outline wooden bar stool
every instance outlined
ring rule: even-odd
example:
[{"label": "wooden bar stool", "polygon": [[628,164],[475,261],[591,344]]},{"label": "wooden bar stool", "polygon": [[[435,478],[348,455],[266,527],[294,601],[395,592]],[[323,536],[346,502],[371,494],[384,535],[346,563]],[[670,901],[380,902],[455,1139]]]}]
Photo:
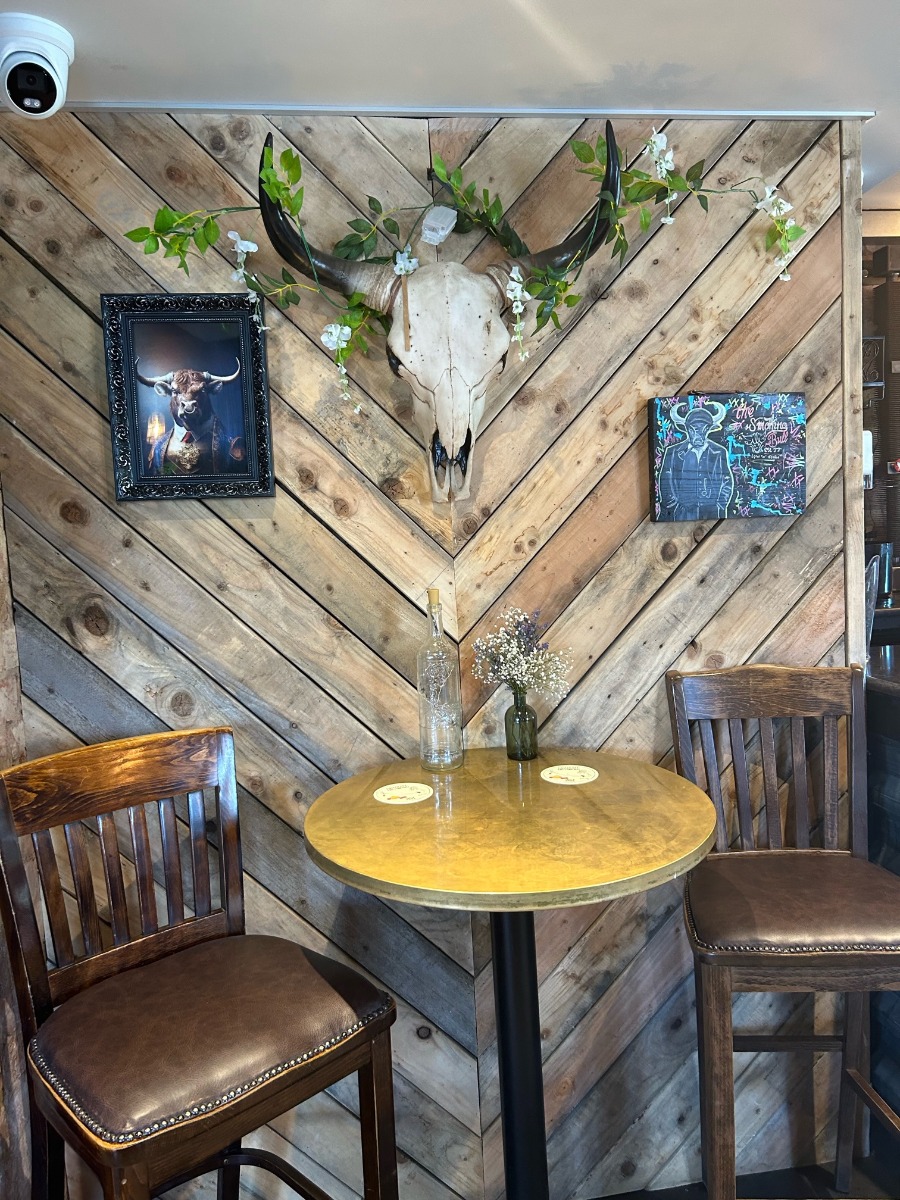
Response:
[{"label": "wooden bar stool", "polygon": [[[703,1172],[712,1200],[735,1198],[735,1145],[733,1051],[798,1049],[837,1051],[842,1057],[836,1161],[836,1188],[846,1192],[850,1184],[858,1097],[890,1128],[900,1133],[900,1120],[871,1087],[866,1068],[867,993],[900,989],[900,878],[867,860],[863,669],[744,666],[694,674],[668,673],[667,686],[678,772],[707,789],[717,808],[717,849],[688,875],[685,890],[685,919],[694,957],[700,1069]],[[731,1005],[733,991],[846,992],[843,1035],[733,1035]],[[841,742],[847,765],[846,804],[840,787]],[[692,732],[698,732],[699,779]]]},{"label": "wooden bar stool", "polygon": [[[218,1200],[238,1200],[241,1165],[262,1166],[309,1200],[328,1200],[323,1191],[283,1160],[267,1152],[241,1148],[241,1138],[347,1075],[358,1071],[365,1200],[397,1200],[390,1033],[396,1015],[394,1001],[356,971],[283,938],[245,935],[241,864],[232,735],[226,728],[135,737],[58,754],[0,771],[0,913],[14,975],[29,1072],[34,1200],[63,1200],[63,1139],[89,1164],[101,1181],[106,1200],[145,1200],[200,1174],[218,1170]],[[21,844],[29,846],[38,867],[31,880]]]}]

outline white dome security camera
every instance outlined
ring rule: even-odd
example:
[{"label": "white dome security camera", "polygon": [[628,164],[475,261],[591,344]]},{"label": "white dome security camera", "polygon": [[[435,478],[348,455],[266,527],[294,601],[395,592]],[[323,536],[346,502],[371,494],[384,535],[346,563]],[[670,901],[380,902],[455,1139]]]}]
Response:
[{"label": "white dome security camera", "polygon": [[45,118],[57,112],[65,101],[69,65],[74,57],[74,39],[64,28],[52,21],[22,13],[0,13],[0,98],[7,107],[22,116],[34,118]]}]

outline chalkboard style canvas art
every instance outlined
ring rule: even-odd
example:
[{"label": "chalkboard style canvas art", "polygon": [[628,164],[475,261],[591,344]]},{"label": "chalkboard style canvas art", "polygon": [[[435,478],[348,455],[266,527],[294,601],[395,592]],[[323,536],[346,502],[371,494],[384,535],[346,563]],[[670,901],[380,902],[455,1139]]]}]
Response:
[{"label": "chalkboard style canvas art", "polygon": [[803,392],[783,393],[721,393],[655,397],[650,403],[650,423],[653,518],[658,521],[711,520],[740,517],[790,516],[804,512],[806,497],[806,406]]}]

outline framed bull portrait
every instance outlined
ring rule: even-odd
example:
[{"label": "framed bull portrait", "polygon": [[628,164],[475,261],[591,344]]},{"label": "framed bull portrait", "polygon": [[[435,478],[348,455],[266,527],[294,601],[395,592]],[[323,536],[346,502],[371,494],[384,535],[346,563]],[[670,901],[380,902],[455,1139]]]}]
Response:
[{"label": "framed bull portrait", "polygon": [[189,295],[169,294],[103,295],[102,304],[116,498],[120,500],[269,496],[274,490],[265,348],[261,302],[250,293]]}]

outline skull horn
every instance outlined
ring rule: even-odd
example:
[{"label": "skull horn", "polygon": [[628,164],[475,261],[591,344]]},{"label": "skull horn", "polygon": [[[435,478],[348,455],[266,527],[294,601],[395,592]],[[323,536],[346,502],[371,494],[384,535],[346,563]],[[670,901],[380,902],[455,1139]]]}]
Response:
[{"label": "skull horn", "polygon": [[228,376],[220,376],[214,375],[208,372],[203,373],[205,381],[211,383],[218,383],[222,384],[233,381],[239,377],[241,369],[240,360],[236,358],[237,366],[237,370],[232,374]]},{"label": "skull horn", "polygon": [[[607,202],[601,198],[595,208],[578,229],[562,242],[555,246],[517,259],[512,265],[520,265],[524,273],[536,269],[570,270],[583,265],[605,240],[612,223],[609,216],[601,218],[600,214]],[[613,206],[618,205],[621,189],[619,154],[612,124],[607,120],[606,127],[607,159],[606,170],[601,191],[613,196]]]},{"label": "skull horn", "polygon": [[[390,311],[394,287],[398,279],[390,265],[347,260],[318,249],[306,241],[292,222],[286,217],[280,204],[272,201],[260,183],[258,193],[261,213],[266,231],[273,247],[282,258],[308,277],[345,295],[362,292],[368,305],[384,314]],[[268,134],[259,167],[262,172],[265,162],[265,150],[273,148],[273,136]]]}]

